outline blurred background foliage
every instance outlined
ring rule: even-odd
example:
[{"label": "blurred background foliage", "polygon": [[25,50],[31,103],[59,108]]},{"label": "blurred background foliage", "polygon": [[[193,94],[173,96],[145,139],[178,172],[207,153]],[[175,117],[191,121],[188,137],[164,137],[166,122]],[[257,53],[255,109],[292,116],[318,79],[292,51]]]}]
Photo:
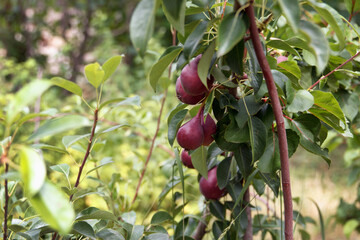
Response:
[{"label": "blurred background foliage", "polygon": [[[86,64],[96,61],[102,63],[111,56],[124,54],[123,62],[104,89],[104,98],[140,96],[141,106],[120,106],[106,114],[106,120],[100,124],[108,126],[126,123],[131,125],[107,136],[103,143],[98,145],[91,162],[86,165],[90,169],[105,157],[112,157],[113,163],[90,173],[80,186],[85,189],[89,186],[98,191],[75,202],[79,207],[93,206],[106,210],[112,210],[119,216],[127,217],[124,213],[134,211],[137,216],[137,223],[149,222],[154,210],[163,209],[170,212],[174,209],[172,197],[179,197],[180,193],[169,194],[165,200],[159,203],[159,196],[173,174],[173,152],[167,141],[167,115],[177,104],[174,87],[175,78],[170,86],[155,148],[136,202],[131,206],[131,200],[135,193],[135,188],[150,147],[150,141],[155,131],[163,89],[154,94],[146,77],[150,68],[167,46],[171,45],[171,34],[169,24],[159,8],[154,34],[144,58],[140,58],[130,43],[129,30],[130,17],[138,1],[118,0],[80,0],[76,1],[58,0],[1,0],[0,8],[0,107],[4,108],[17,90],[37,78],[49,79],[54,76],[60,76],[78,83],[83,89],[85,98],[91,102],[95,97],[83,75],[82,70]],[[305,215],[318,219],[315,206],[311,203],[310,198],[317,202],[324,216],[328,239],[345,239],[343,226],[352,220],[345,233],[354,240],[359,237],[355,230],[360,228],[360,196],[358,192],[360,172],[360,133],[346,143],[341,136],[334,134],[327,144],[332,153],[332,165],[329,169],[325,162],[301,150],[292,157],[291,164],[294,197],[299,197],[299,204],[294,208],[300,210]],[[77,113],[91,118],[79,97],[73,96],[58,88],[50,88],[35,105],[31,111],[53,108],[57,109],[58,114]],[[187,204],[186,213],[197,214],[203,202],[198,200],[199,192],[196,182],[197,175],[195,170],[185,170],[190,175],[186,181]],[[44,150],[43,154],[49,167],[61,163],[66,163],[72,166],[79,162],[83,154],[80,146],[72,148],[74,159],[60,153]],[[350,16],[344,1],[325,1],[339,11],[346,19]],[[61,186],[67,187],[66,179],[59,173],[48,169],[49,178]],[[18,135],[25,138],[31,134],[38,123],[29,121]],[[310,229],[311,239],[321,239],[320,228],[314,225]],[[48,144],[61,146],[61,136],[44,139]],[[72,183],[76,180],[77,169],[72,167],[71,178]],[[359,15],[355,15],[352,20],[357,29],[360,21]],[[17,209],[16,214],[27,214],[26,209]],[[273,207],[278,209],[279,202],[274,202]],[[102,181],[98,181],[90,176],[95,176]],[[360,129],[357,124],[353,129]]]}]

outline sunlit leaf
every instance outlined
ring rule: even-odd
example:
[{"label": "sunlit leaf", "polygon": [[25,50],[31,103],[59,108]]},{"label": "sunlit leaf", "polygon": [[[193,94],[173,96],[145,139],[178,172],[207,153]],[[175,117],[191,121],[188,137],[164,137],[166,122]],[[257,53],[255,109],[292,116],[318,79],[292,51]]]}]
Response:
[{"label": "sunlit leaf", "polygon": [[82,89],[75,83],[71,81],[59,77],[55,77],[50,80],[52,84],[53,84],[62,88],[72,93],[81,97],[82,97]]},{"label": "sunlit leaf", "polygon": [[39,192],[43,185],[46,177],[46,169],[44,161],[38,153],[32,149],[28,147],[22,147],[20,153],[20,170],[26,194],[30,197],[34,195]]},{"label": "sunlit leaf", "polygon": [[94,86],[96,88],[98,88],[103,81],[104,80],[105,72],[99,64],[100,63],[94,63],[86,65],[84,69],[85,75],[90,84]]},{"label": "sunlit leaf", "polygon": [[123,56],[115,56],[108,59],[102,66],[103,71],[104,69],[105,74],[102,81],[104,82],[114,73],[116,69],[119,65],[121,61]]},{"label": "sunlit leaf", "polygon": [[53,228],[61,234],[65,234],[69,233],[72,227],[75,218],[75,214],[71,204],[66,196],[56,187],[52,183],[45,181],[38,193],[29,199],[31,204],[38,214],[40,214],[41,218]]}]

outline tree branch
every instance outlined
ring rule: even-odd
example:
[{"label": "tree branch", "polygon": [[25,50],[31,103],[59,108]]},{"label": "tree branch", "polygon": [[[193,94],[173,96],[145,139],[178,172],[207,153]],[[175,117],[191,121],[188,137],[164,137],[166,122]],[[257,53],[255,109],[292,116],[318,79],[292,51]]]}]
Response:
[{"label": "tree branch", "polygon": [[[155,143],[156,138],[159,131],[160,127],[161,118],[165,102],[167,95],[167,90],[165,90],[164,96],[163,96],[161,104],[160,111],[157,121],[157,127],[154,136],[153,136],[149,152],[143,169],[141,173],[140,179],[139,179],[138,183],[134,197],[132,201],[132,205],[134,203],[137,197],[142,180],[145,174],[148,163],[151,157],[152,153]],[[175,45],[176,43],[176,32],[174,29],[172,32],[172,45]],[[171,68],[172,62],[169,67],[169,70],[168,75],[170,79],[171,73]]]},{"label": "tree branch", "polygon": [[[76,188],[77,188],[80,182],[81,175],[86,162],[89,155],[90,155],[90,151],[92,146],[93,138],[95,134],[95,129],[97,125],[98,119],[98,108],[96,108],[94,112],[94,117],[93,124],[89,141],[86,152],[83,159],[81,166],[80,165],[79,170],[75,185],[73,186]],[[70,201],[71,201],[73,197],[73,193],[70,197]]]},{"label": "tree branch", "polygon": [[271,71],[262,47],[258,33],[254,12],[253,1],[251,1],[249,7],[245,9],[246,13],[249,18],[250,24],[250,33],[256,55],[264,76],[268,90],[271,100],[277,126],[277,132],[279,140],[280,155],[281,165],[281,175],[282,181],[284,202],[285,212],[285,236],[286,240],[293,240],[293,215],[292,198],[290,180],[290,175],[288,153],[288,148],[284,120],[278,94]]},{"label": "tree branch", "polygon": [[196,240],[201,240],[204,236],[206,232],[206,228],[207,226],[206,222],[206,218],[209,214],[209,211],[206,205],[205,208],[203,212],[202,221],[199,221],[198,225],[195,231],[195,233],[193,237]]},{"label": "tree branch", "polygon": [[250,191],[248,187],[244,195],[244,204],[246,204],[245,211],[247,216],[247,220],[248,224],[245,232],[243,238],[243,240],[252,240],[253,238],[253,233],[252,218],[251,214],[250,199]]},{"label": "tree branch", "polygon": [[337,70],[354,59],[355,58],[360,54],[360,51],[358,52],[353,56],[337,67],[328,73],[324,76],[323,76],[311,86],[308,89],[308,91],[312,89],[318,84],[320,83],[320,81],[326,78],[332,74]]},{"label": "tree branch", "polygon": [[146,161],[139,180],[138,183],[135,194],[132,201],[132,205],[134,203],[137,197],[141,183],[146,171],[148,163],[150,159],[155,145],[155,141],[159,131],[160,127],[161,118],[165,102],[167,95],[167,91],[166,89],[164,95],[162,99],[160,111],[157,121],[157,127],[154,135],[152,139],[150,148]]}]

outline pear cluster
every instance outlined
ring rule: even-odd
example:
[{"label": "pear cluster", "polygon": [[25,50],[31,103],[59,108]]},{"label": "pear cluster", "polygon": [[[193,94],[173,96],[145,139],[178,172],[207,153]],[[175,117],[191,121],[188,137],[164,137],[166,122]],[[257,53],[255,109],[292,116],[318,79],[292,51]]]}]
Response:
[{"label": "pear cluster", "polygon": [[[216,124],[213,118],[208,114],[205,119],[203,107],[202,106],[196,116],[181,126],[178,131],[176,136],[178,144],[183,148],[180,158],[184,166],[190,168],[194,168],[189,151],[194,150],[201,146],[209,146],[214,140],[213,136],[216,132]],[[176,82],[176,93],[177,97],[181,102],[192,105],[195,105],[202,102],[206,99],[209,89],[212,87],[213,81],[212,77],[207,79],[207,88],[202,82],[198,75],[198,65],[202,55],[198,55],[197,57],[184,67],[179,77]],[[220,190],[218,186],[216,173],[217,167],[210,169],[206,180],[203,176],[200,180],[200,190],[206,199],[218,199],[224,195],[224,190]]]}]

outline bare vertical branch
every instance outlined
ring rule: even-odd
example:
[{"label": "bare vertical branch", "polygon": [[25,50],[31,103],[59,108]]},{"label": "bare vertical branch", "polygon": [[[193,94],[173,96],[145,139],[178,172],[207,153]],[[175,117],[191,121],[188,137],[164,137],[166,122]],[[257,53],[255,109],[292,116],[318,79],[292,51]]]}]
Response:
[{"label": "bare vertical branch", "polygon": [[251,1],[249,7],[245,10],[250,22],[250,33],[251,39],[253,43],[256,55],[264,76],[268,90],[271,100],[277,126],[277,133],[279,140],[280,155],[281,165],[281,173],[283,192],[285,212],[285,236],[286,240],[293,240],[293,213],[292,198],[290,180],[289,160],[288,155],[288,148],[284,120],[278,94],[277,91],[272,74],[261,44],[256,23],[253,4],[253,1]]}]

